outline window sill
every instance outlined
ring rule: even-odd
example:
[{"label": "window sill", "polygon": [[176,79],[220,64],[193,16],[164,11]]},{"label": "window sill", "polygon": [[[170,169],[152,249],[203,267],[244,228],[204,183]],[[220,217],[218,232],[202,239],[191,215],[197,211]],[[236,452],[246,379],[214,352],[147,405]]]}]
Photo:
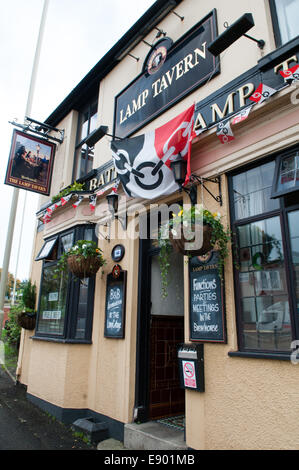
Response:
[{"label": "window sill", "polygon": [[228,352],[228,357],[240,357],[247,358],[264,359],[281,360],[290,361],[291,359],[291,353],[267,353],[263,352],[237,351],[232,351]]},{"label": "window sill", "polygon": [[30,339],[43,341],[60,343],[71,344],[92,344],[92,342],[91,340],[79,339],[69,339],[61,338],[45,337],[39,336],[33,335],[35,336],[31,336]]}]

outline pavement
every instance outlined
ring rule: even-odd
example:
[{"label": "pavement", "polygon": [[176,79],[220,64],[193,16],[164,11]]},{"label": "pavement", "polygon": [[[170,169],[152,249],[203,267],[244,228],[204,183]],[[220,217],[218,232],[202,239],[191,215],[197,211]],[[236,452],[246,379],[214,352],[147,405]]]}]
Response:
[{"label": "pavement", "polygon": [[11,373],[5,369],[3,363],[0,367],[0,450],[90,450],[96,450],[96,446],[88,443],[76,436],[69,426],[63,424],[31,403],[26,397],[26,391],[24,386],[16,383]]},{"label": "pavement", "polygon": [[123,443],[112,438],[107,439],[97,444],[88,442],[72,430],[70,425],[63,424],[55,418],[42,410],[28,400],[26,396],[26,389],[22,384],[16,383],[13,371],[6,368],[0,359],[0,450],[81,450],[90,451],[94,450],[105,451],[115,451],[126,450]]}]

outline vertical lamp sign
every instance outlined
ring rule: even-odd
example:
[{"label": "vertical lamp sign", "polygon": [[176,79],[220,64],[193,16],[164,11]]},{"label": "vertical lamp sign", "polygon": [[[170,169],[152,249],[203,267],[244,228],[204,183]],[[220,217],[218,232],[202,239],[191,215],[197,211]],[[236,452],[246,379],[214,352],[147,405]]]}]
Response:
[{"label": "vertical lamp sign", "polygon": [[55,150],[55,144],[14,129],[5,180],[5,184],[49,196]]}]

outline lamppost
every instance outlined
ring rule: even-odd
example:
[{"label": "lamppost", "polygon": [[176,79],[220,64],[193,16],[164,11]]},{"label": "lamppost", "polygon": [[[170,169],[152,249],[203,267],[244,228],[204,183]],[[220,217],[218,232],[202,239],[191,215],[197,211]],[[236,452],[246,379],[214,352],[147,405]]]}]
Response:
[{"label": "lamppost", "polygon": [[[14,187],[13,193],[8,226],[7,231],[7,235],[3,261],[0,285],[0,338],[1,338],[4,314],[3,310],[5,298],[5,290],[8,276],[8,272],[13,238],[16,214],[17,210],[19,194],[19,189]],[[33,97],[36,80],[42,42],[45,27],[45,23],[49,0],[44,0],[44,4],[41,19],[38,37],[36,47],[30,82],[26,108],[25,116],[30,116],[32,107]],[[22,234],[22,226],[21,230],[20,239]]]}]

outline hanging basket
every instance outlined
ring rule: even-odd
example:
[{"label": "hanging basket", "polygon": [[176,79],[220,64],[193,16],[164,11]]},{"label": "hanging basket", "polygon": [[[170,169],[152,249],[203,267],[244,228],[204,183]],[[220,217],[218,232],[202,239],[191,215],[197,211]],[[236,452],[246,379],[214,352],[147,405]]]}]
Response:
[{"label": "hanging basket", "polygon": [[[192,244],[197,237],[194,236],[194,238],[189,240],[184,237],[184,228],[181,224],[181,237],[176,239],[170,230],[169,234],[169,238],[172,245],[175,251],[180,253],[184,255],[187,255],[192,257],[197,256],[201,256],[207,253],[214,248],[211,242],[212,231],[212,227],[206,224],[202,225],[198,224],[191,224],[192,232],[196,234],[197,232],[202,231],[202,246],[197,249],[195,245],[194,249],[190,246],[191,249],[186,250],[185,244]],[[198,237],[201,236],[199,232]]]},{"label": "hanging basket", "polygon": [[103,264],[103,261],[99,258],[91,256],[86,258],[82,255],[69,255],[67,260],[69,269],[73,274],[79,278],[84,278],[91,277],[97,273],[99,269]]},{"label": "hanging basket", "polygon": [[24,312],[26,311],[19,313],[17,317],[17,323],[23,328],[27,330],[32,330],[35,328],[36,320],[36,312]]}]

